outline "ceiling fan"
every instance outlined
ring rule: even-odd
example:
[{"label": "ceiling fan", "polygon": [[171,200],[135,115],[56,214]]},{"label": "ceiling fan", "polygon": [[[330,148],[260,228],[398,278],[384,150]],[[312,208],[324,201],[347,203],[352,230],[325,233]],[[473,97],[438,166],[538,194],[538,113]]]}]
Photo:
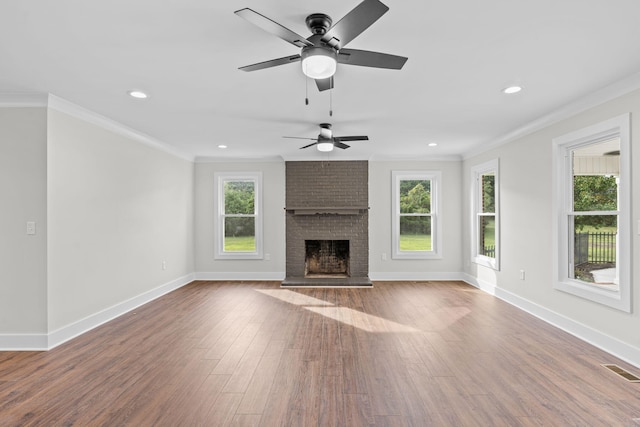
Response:
[{"label": "ceiling fan", "polygon": [[241,67],[242,71],[253,71],[291,63],[301,61],[304,74],[311,78],[315,79],[318,89],[322,91],[333,88],[333,76],[336,70],[337,63],[388,69],[401,69],[408,58],[404,57],[377,52],[343,48],[351,41],[359,35],[390,9],[378,0],[364,0],[334,25],[332,20],[328,15],[321,13],[315,13],[306,17],[306,25],[313,34],[306,38],[249,8],[240,9],[234,13],[268,32],[302,49],[300,54],[280,58]]},{"label": "ceiling fan", "polygon": [[332,151],[334,147],[345,149],[351,147],[342,141],[364,141],[369,140],[368,136],[334,136],[331,129],[332,125],[328,123],[320,123],[320,134],[315,138],[293,137],[289,137],[285,136],[284,138],[312,140],[315,142],[299,148],[304,149],[314,146],[317,146],[318,151],[327,152]]}]

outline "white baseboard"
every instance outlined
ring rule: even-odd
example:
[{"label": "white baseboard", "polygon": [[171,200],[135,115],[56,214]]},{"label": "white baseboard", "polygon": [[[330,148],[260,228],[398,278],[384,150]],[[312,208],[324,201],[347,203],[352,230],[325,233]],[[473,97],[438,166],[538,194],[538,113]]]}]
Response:
[{"label": "white baseboard", "polygon": [[[640,348],[632,346],[617,339],[607,335],[590,327],[505,290],[477,279],[472,276],[465,274],[464,281],[544,321],[592,345],[602,350],[639,368],[640,368]],[[606,359],[603,363],[607,363]]]},{"label": "white baseboard", "polygon": [[0,334],[0,351],[44,351],[48,350],[48,336],[45,334]]},{"label": "white baseboard", "polygon": [[283,272],[195,272],[195,280],[208,280],[217,281],[221,280],[236,281],[273,281],[284,280],[286,274]]},{"label": "white baseboard", "polygon": [[373,281],[447,281],[462,280],[466,281],[463,273],[455,272],[369,272],[369,278]]},{"label": "white baseboard", "polygon": [[151,290],[70,324],[48,334],[14,334],[0,335],[0,351],[34,351],[49,350],[84,333],[120,316],[136,308],[187,284],[194,280],[194,274],[188,274]]}]

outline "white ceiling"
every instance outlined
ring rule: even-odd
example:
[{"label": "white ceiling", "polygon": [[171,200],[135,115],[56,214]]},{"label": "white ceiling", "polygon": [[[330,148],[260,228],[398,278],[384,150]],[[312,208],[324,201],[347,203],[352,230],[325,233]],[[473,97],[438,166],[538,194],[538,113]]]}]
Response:
[{"label": "white ceiling", "polygon": [[[237,67],[298,53],[298,49],[234,15],[234,11],[248,6],[302,35],[309,35],[303,20],[312,12],[328,13],[335,22],[356,6],[360,1],[224,0],[113,0],[100,2],[83,0],[1,0],[0,5],[0,93],[31,92],[50,93],[138,131],[194,157],[230,158],[341,159],[422,159],[464,156],[511,134],[567,104],[640,71],[640,2],[636,0],[474,0],[416,1],[382,0],[391,10],[346,47],[408,56],[409,60],[400,72],[339,64],[333,95],[333,117],[329,117],[330,91],[318,92],[312,79],[308,85],[309,106],[304,104],[306,81],[298,63],[247,73]],[[369,135],[370,142],[353,142],[348,150],[337,149],[327,155],[313,149],[299,150],[307,142],[281,138],[285,136],[316,137],[319,122],[332,122],[335,135]],[[516,82],[526,88],[520,94],[506,96],[500,90]],[[129,89],[144,89],[151,97],[139,101],[126,95]]]}]

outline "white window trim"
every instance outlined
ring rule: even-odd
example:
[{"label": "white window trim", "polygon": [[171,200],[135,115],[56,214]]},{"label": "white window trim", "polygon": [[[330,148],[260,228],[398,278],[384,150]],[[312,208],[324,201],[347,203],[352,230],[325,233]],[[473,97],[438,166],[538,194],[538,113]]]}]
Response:
[{"label": "white window trim", "polygon": [[[442,230],[440,215],[441,171],[392,171],[392,259],[442,259],[442,246],[441,242]],[[428,251],[400,251],[399,246],[400,224],[400,180],[431,180],[431,205],[432,231],[432,250]]]},{"label": "white window trim", "polygon": [[[559,290],[571,294],[626,312],[631,312],[631,216],[631,188],[630,115],[627,113],[602,122],[553,139],[554,173],[553,181],[555,195],[554,199],[552,228],[555,241],[553,261],[554,287]],[[569,234],[567,216],[571,209],[571,185],[567,178],[572,169],[567,153],[572,148],[617,137],[620,141],[620,173],[618,231],[618,255],[619,291],[613,291],[570,278],[568,270],[569,260]]]},{"label": "white window trim", "polygon": [[[471,168],[472,181],[470,189],[472,189],[471,200],[472,211],[471,218],[471,228],[472,232],[471,239],[471,260],[476,264],[491,268],[498,271],[500,270],[500,188],[499,162],[498,158],[475,166]],[[494,196],[495,210],[494,216],[495,220],[495,259],[478,253],[478,239],[479,235],[478,224],[478,216],[480,213],[482,200],[481,195],[480,177],[484,174],[492,171],[495,175]]]},{"label": "white window trim", "polygon": [[[263,259],[263,225],[262,202],[262,172],[216,172],[214,175],[214,201],[215,223],[214,248],[214,259],[233,260]],[[252,252],[230,252],[224,251],[224,182],[232,180],[250,180],[255,182],[255,201],[254,203],[256,220],[255,227],[255,236],[256,250]]]}]

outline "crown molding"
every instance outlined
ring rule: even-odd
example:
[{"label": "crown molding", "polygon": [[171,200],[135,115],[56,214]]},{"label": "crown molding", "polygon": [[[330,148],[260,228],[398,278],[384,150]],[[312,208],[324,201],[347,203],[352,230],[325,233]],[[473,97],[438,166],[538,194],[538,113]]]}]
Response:
[{"label": "crown molding", "polygon": [[0,108],[19,108],[42,107],[46,107],[48,102],[48,95],[44,93],[24,92],[11,92],[7,93],[0,93]]},{"label": "crown molding", "polygon": [[49,93],[25,92],[11,92],[9,93],[0,93],[0,108],[31,108],[36,107],[49,108],[69,115],[135,141],[172,155],[179,158],[192,162],[195,160],[194,156],[184,152],[168,144],[99,114],[59,97]]},{"label": "crown molding", "polygon": [[461,159],[466,160],[495,148],[512,142],[590,109],[627,94],[640,89],[640,72],[616,82],[567,104],[560,108],[533,121],[502,136],[480,144],[481,148],[470,150],[463,155]]},{"label": "crown molding", "polygon": [[194,156],[186,153],[170,145],[143,133],[128,127],[120,123],[63,99],[49,93],[48,98],[48,107],[95,125],[112,132],[144,144],[151,147],[191,162],[194,162]]},{"label": "crown molding", "polygon": [[283,163],[284,159],[280,156],[250,157],[241,157],[237,156],[225,157],[199,156],[195,156],[194,163],[261,163]]}]

